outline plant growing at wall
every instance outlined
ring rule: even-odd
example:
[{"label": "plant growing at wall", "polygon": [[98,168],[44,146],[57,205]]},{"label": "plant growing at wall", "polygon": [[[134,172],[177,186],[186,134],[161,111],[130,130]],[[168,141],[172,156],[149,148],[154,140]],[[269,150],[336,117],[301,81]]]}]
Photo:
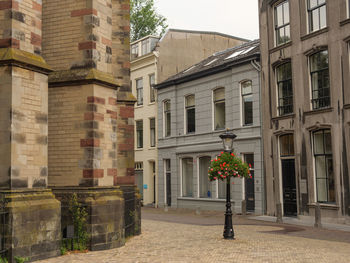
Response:
[{"label": "plant growing at wall", "polygon": [[227,177],[234,178],[236,177],[241,178],[253,178],[250,174],[250,170],[251,165],[244,162],[241,158],[237,157],[234,153],[222,152],[214,160],[212,160],[208,171],[209,180],[211,181],[220,180],[224,181]]},{"label": "plant growing at wall", "polygon": [[8,263],[8,260],[5,258],[0,257],[0,263]]},{"label": "plant growing at wall", "polygon": [[14,258],[16,262],[17,263],[24,263],[30,260],[28,259],[30,258],[26,258],[15,256]]},{"label": "plant growing at wall", "polygon": [[68,240],[64,241],[61,248],[61,253],[64,254],[70,250],[78,250],[82,251],[87,249],[87,242],[88,238],[87,229],[87,217],[88,215],[85,208],[78,201],[77,195],[73,194],[69,202],[69,211],[71,218],[73,222],[74,230],[74,237],[69,243]]}]

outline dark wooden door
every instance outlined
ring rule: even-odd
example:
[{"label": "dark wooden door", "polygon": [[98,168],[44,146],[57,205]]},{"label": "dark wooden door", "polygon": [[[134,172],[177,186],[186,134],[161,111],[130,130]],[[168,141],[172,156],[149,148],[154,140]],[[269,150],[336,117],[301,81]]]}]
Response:
[{"label": "dark wooden door", "polygon": [[171,175],[170,173],[166,173],[166,198],[167,206],[171,207]]},{"label": "dark wooden door", "polygon": [[296,189],[295,168],[295,160],[293,159],[285,159],[287,160],[282,160],[282,169],[283,191],[283,195],[284,215],[287,216],[296,216],[297,214],[297,210]]},{"label": "dark wooden door", "polygon": [[255,208],[255,202],[254,185],[254,177],[252,178],[246,178],[245,185],[245,194],[246,206],[246,210],[250,212],[254,212]]}]

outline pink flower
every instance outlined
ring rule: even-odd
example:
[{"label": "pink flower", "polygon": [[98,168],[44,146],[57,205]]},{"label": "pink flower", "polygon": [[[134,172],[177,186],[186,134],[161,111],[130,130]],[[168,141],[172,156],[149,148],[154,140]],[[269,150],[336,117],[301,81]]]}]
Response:
[{"label": "pink flower", "polygon": [[211,171],[213,171],[213,168],[211,168]]},{"label": "pink flower", "polygon": [[220,153],[223,154],[223,152]]},{"label": "pink flower", "polygon": [[216,177],[212,178],[215,180],[218,178]]},{"label": "pink flower", "polygon": [[234,165],[237,166],[237,164]]},{"label": "pink flower", "polygon": [[236,176],[236,173],[232,174],[235,176]]},{"label": "pink flower", "polygon": [[226,168],[225,170],[227,171],[229,169]]}]

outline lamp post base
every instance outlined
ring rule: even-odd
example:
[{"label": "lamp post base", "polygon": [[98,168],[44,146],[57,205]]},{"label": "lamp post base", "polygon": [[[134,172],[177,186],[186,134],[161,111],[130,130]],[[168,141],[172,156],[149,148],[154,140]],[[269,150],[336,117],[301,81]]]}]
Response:
[{"label": "lamp post base", "polygon": [[233,240],[234,240],[234,232],[232,222],[232,212],[231,208],[230,191],[230,177],[227,177],[227,181],[226,198],[226,206],[225,219],[225,223],[223,235],[224,239]]}]

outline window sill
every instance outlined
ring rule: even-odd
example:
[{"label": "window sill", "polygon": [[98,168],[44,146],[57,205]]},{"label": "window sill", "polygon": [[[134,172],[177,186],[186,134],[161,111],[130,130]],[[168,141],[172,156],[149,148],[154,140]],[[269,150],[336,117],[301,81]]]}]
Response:
[{"label": "window sill", "polygon": [[135,109],[142,108],[144,106],[142,105],[135,105]]},{"label": "window sill", "polygon": [[295,118],[295,114],[293,113],[289,114],[287,114],[280,116],[272,117],[271,120],[280,120],[292,118]]},{"label": "window sill", "polygon": [[292,41],[290,41],[288,42],[283,44],[275,47],[269,50],[269,52],[270,54],[280,50],[288,47],[292,45]]},{"label": "window sill", "polygon": [[350,23],[350,18],[348,18],[344,20],[340,22],[339,21],[340,26],[343,26]]},{"label": "window sill", "polygon": [[155,150],[157,148],[154,146],[150,147],[149,146],[148,150]]},{"label": "window sill", "polygon": [[331,107],[327,107],[329,108],[324,108],[308,111],[304,112],[304,115],[308,116],[309,115],[313,115],[323,113],[332,112],[333,110],[333,108]]},{"label": "window sill", "polygon": [[350,109],[350,104],[346,104],[342,107],[345,109]]},{"label": "window sill", "polygon": [[252,124],[244,124],[243,123],[242,128],[249,128],[254,127],[254,126],[253,122]]},{"label": "window sill", "polygon": [[157,103],[155,102],[151,102],[147,105],[155,105]]},{"label": "window sill", "polygon": [[330,28],[326,27],[325,28],[315,31],[301,37],[302,42],[303,41],[319,35],[320,35],[329,31],[329,29]]},{"label": "window sill", "polygon": [[[321,208],[322,209],[335,210],[339,210],[339,206],[333,203],[319,203],[319,204]],[[313,208],[316,207],[316,203],[309,203],[308,206]]]},{"label": "window sill", "polygon": [[143,151],[145,149],[141,148],[136,148],[135,151]]}]

